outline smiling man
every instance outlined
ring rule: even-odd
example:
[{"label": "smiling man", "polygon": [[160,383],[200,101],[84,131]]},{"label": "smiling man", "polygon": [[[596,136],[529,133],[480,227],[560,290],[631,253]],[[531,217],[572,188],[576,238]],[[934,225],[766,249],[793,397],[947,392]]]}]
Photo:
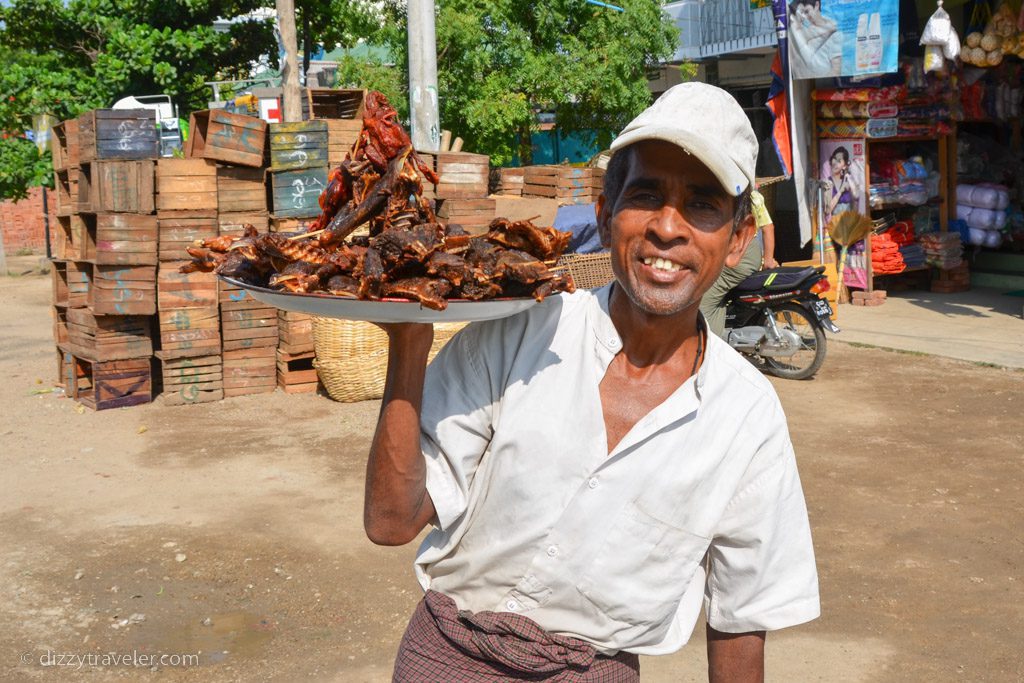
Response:
[{"label": "smiling man", "polygon": [[416,574],[426,594],[411,619],[395,662],[395,681],[638,681],[640,656],[670,653],[687,643],[703,603],[707,613],[709,679],[715,683],[763,680],[764,632],[809,621],[819,613],[817,578],[805,504],[784,414],[770,383],[705,327],[698,312],[701,298],[725,265],[735,265],[754,233],[748,200],[758,145],[745,115],[729,94],[706,84],[677,85],[628,125],[615,142],[597,214],[602,237],[611,250],[615,281],[605,288],[552,298],[515,317],[470,325],[424,370],[433,332],[425,325],[388,325],[390,362],[380,419],[368,462],[365,525],[369,537],[378,544],[406,544],[431,524],[416,560]]}]

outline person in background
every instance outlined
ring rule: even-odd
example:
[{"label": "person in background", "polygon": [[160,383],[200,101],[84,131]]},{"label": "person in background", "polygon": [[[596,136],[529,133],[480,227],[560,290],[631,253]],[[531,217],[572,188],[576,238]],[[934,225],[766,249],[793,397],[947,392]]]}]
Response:
[{"label": "person in background", "polygon": [[758,229],[759,238],[755,237],[745,251],[738,265],[734,267],[726,266],[715,282],[701,300],[700,309],[707,323],[709,330],[720,337],[724,336],[726,314],[725,299],[732,289],[752,274],[763,268],[774,268],[780,266],[774,256],[775,236],[773,221],[765,206],[764,198],[758,190],[752,190],[750,194],[752,214]]}]

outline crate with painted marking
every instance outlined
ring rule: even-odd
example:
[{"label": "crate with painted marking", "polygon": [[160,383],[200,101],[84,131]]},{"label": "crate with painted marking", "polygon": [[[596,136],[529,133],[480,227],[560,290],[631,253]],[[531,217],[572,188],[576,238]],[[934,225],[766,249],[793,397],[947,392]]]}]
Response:
[{"label": "crate with painted marking", "polygon": [[106,109],[87,112],[78,117],[78,138],[80,163],[106,159],[138,160],[145,159],[157,159],[160,155],[160,146],[154,111],[149,109]]},{"label": "crate with painted marking", "polygon": [[173,358],[220,354],[221,344],[219,309],[215,306],[169,309],[161,309],[158,314],[161,355],[165,358]]},{"label": "crate with painted marking", "polygon": [[319,379],[314,365],[315,353],[311,352],[299,354],[288,354],[278,349],[277,356],[277,384],[285,393],[305,393],[316,392],[319,385]]},{"label": "crate with painted marking", "polygon": [[223,387],[223,360],[221,354],[210,354],[186,357],[177,357],[169,356],[162,351],[156,353],[161,365],[162,381],[162,402],[166,405],[188,405],[218,401],[224,398]]},{"label": "crate with painted marking", "polygon": [[270,150],[270,167],[272,171],[291,170],[324,167],[328,166],[328,127],[326,121],[313,120],[304,122],[284,123],[273,123],[269,124]]},{"label": "crate with painted marking", "polygon": [[267,200],[265,171],[261,168],[222,166],[217,167],[217,208],[220,213],[265,213],[267,209]]},{"label": "crate with painted marking", "polygon": [[78,190],[79,174],[77,168],[57,171],[54,172],[54,178],[55,212],[58,217],[69,216],[78,212]]},{"label": "crate with painted marking", "polygon": [[327,167],[324,165],[317,168],[309,168],[293,170],[268,171],[272,217],[279,218],[311,218],[320,215],[319,198],[326,186]]},{"label": "crate with painted marking", "polygon": [[66,269],[64,281],[67,287],[66,305],[72,308],[83,307],[90,304],[90,293],[92,288],[93,268],[92,264],[85,262],[69,261],[65,263]]},{"label": "crate with painted marking", "polygon": [[278,317],[279,349],[284,353],[290,355],[297,355],[312,352],[314,348],[312,328],[312,316],[302,313],[278,310]]},{"label": "crate with painted marking", "polygon": [[104,410],[148,403],[152,401],[152,361],[150,357],[126,360],[104,361],[92,361],[76,356],[72,350],[64,348],[63,369],[65,394],[69,397],[94,410]]},{"label": "crate with painted marking", "polygon": [[159,305],[161,310],[168,309],[216,307],[218,302],[218,277],[212,272],[207,273],[203,272],[181,273],[179,268],[189,262],[185,261],[176,262],[162,261],[159,266],[158,281]]},{"label": "crate with painted marking", "polygon": [[157,302],[156,267],[151,265],[105,265],[97,264],[93,265],[88,296],[88,305],[94,313],[101,315],[151,315],[155,313]]},{"label": "crate with painted marking", "polygon": [[79,213],[103,213],[116,212],[149,214],[155,211],[154,194],[154,161],[95,161],[82,164],[78,171],[78,196],[77,209]]},{"label": "crate with painted marking", "polygon": [[277,386],[276,350],[273,346],[247,349],[225,350],[223,354],[224,372],[224,397],[273,392]]},{"label": "crate with painted marking", "polygon": [[96,315],[86,307],[66,310],[66,333],[65,346],[71,350],[75,356],[94,361],[108,361],[147,357],[153,354],[152,332],[153,328],[153,319],[149,316]]},{"label": "crate with painted marking", "polygon": [[265,212],[248,213],[246,212],[235,212],[231,213],[218,213],[218,234],[223,235],[228,234],[242,236],[246,225],[252,225],[260,234],[268,232],[270,220],[269,215]]},{"label": "crate with painted marking", "polygon": [[224,352],[256,348],[277,348],[278,342],[277,309],[264,307],[250,307],[249,302],[221,303],[221,333]]},{"label": "crate with painted marking", "polygon": [[203,158],[240,166],[263,167],[266,149],[267,123],[261,119],[255,117],[231,113],[221,110],[204,110],[195,112],[190,117],[190,136],[185,149],[185,156],[189,158]]},{"label": "crate with painted marking", "polygon": [[52,128],[50,143],[54,171],[65,171],[79,166],[80,160],[80,151],[78,131],[78,119],[70,119],[57,124]]},{"label": "crate with painted marking", "polygon": [[151,215],[120,213],[104,213],[80,216],[86,231],[83,259],[99,265],[142,265],[155,266],[157,262],[157,249],[158,241],[157,216]]},{"label": "crate with painted marking", "polygon": [[218,236],[219,232],[218,218],[216,211],[204,210],[202,211],[162,211],[157,214],[159,241],[158,257],[160,261],[190,261],[193,257],[186,251],[190,247],[194,247],[197,240],[204,240]]},{"label": "crate with painted marking", "polygon": [[186,159],[168,158],[159,160],[156,165],[155,183],[156,197],[156,208],[157,212],[172,211],[200,211],[205,210],[215,214],[218,209],[217,182],[217,166],[214,161],[194,158]]}]

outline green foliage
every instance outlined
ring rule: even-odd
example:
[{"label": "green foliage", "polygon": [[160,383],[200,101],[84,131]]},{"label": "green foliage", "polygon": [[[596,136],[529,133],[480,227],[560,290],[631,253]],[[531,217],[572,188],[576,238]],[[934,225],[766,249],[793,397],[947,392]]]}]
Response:
[{"label": "green foliage", "polygon": [[[553,0],[543,3],[528,3],[517,0],[438,0],[437,32],[439,93],[442,125],[465,139],[468,150],[490,154],[495,164],[507,163],[517,151],[524,162],[529,162],[529,135],[537,130],[536,113],[543,111],[555,113],[559,129],[564,133],[593,131],[598,145],[607,147],[615,133],[650,102],[646,71],[673,54],[678,31],[662,14],[661,3],[650,0],[622,0],[623,13],[586,4],[583,0]],[[395,53],[405,55],[404,29],[390,45]],[[398,6],[388,6],[394,21],[404,28],[404,17]]]},{"label": "green foliage", "polygon": [[262,5],[262,0],[15,0],[8,6],[0,8],[0,58],[6,67],[0,71],[0,91],[6,95],[0,103],[0,129],[8,135],[0,143],[0,197],[17,196],[38,179],[34,164],[20,170],[13,165],[30,161],[21,139],[22,132],[30,129],[33,114],[49,113],[61,121],[97,107],[108,107],[125,95],[169,94],[182,112],[205,108],[210,92],[204,81],[246,77],[251,63],[264,54],[277,55],[271,24],[256,20],[237,23],[226,33],[215,32],[212,25],[215,18],[241,16]]},{"label": "green foliage", "polygon": [[53,186],[51,166],[52,162],[49,150],[40,155],[34,142],[22,137],[9,136],[0,140],[0,199],[21,199],[26,196],[28,188],[42,185]]}]

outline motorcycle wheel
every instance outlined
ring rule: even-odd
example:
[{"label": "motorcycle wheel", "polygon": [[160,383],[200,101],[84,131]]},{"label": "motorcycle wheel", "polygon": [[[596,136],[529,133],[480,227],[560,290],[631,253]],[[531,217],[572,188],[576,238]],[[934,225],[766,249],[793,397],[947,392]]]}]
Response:
[{"label": "motorcycle wheel", "polygon": [[819,323],[808,311],[798,304],[786,303],[778,306],[771,312],[779,329],[786,329],[796,333],[802,340],[801,348],[791,356],[786,358],[764,357],[765,369],[772,374],[781,378],[801,380],[810,378],[819,370],[824,361],[826,353],[826,339],[824,331]]}]

